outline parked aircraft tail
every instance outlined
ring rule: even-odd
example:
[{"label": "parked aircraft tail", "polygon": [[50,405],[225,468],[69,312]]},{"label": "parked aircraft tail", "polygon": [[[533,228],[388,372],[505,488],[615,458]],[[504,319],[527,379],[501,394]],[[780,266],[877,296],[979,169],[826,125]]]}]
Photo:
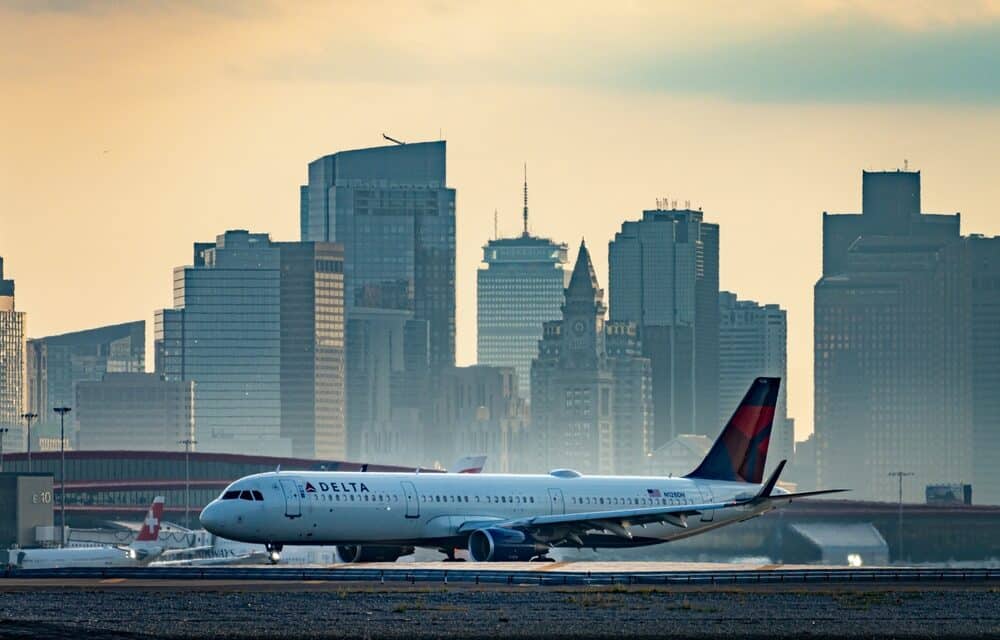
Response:
[{"label": "parked aircraft tail", "polygon": [[165,500],[163,496],[158,496],[154,498],[145,518],[141,529],[135,540],[137,542],[153,542],[157,541],[160,528],[160,523],[162,519]]},{"label": "parked aircraft tail", "polygon": [[459,473],[474,474],[481,473],[485,465],[487,459],[487,455],[477,455],[473,456],[465,456],[460,458],[449,468],[449,472],[454,473]]},{"label": "parked aircraft tail", "polygon": [[781,378],[760,377],[755,380],[701,464],[686,477],[760,484],[762,480]]}]

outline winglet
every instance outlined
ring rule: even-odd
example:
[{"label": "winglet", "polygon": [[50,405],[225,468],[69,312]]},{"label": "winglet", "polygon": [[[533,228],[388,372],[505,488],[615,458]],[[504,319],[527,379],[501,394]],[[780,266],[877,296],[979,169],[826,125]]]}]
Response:
[{"label": "winglet", "polygon": [[764,500],[770,497],[773,490],[783,469],[786,464],[787,460],[781,460],[753,500]]}]

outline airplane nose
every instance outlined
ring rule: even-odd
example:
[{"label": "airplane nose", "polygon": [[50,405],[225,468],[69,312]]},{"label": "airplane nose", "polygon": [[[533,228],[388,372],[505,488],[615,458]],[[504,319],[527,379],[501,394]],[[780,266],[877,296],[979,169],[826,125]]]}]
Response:
[{"label": "airplane nose", "polygon": [[220,505],[216,502],[212,502],[203,509],[199,516],[199,520],[204,528],[211,533],[218,535],[222,534],[223,522]]}]

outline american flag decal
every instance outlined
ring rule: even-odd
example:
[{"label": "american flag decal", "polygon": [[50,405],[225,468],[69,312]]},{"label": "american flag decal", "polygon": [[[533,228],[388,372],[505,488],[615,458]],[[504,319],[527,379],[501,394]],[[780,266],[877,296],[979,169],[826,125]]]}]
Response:
[{"label": "american flag decal", "polygon": [[647,489],[647,492],[648,496],[656,498],[662,497],[662,492],[658,489]]}]

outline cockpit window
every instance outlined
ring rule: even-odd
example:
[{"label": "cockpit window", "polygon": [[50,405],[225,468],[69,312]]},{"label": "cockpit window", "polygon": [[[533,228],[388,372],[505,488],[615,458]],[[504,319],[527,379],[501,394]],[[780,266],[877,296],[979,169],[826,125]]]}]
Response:
[{"label": "cockpit window", "polygon": [[225,491],[221,499],[226,500],[237,499],[240,495],[240,491]]},{"label": "cockpit window", "polygon": [[251,501],[253,500],[253,497],[250,490],[243,490],[240,494],[240,499]]},{"label": "cockpit window", "polygon": [[259,501],[263,501],[264,499],[262,493],[258,490],[253,490],[252,493],[255,500]]}]

